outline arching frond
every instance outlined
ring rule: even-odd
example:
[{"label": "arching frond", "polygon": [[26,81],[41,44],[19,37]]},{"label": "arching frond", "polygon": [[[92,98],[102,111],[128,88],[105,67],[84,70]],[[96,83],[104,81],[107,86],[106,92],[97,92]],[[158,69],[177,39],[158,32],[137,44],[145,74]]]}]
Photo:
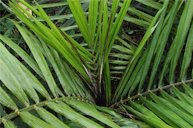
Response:
[{"label": "arching frond", "polygon": [[[148,42],[147,47],[143,50],[137,52],[141,45],[141,48],[145,45],[140,44],[135,52],[131,62],[128,66],[124,76],[120,83],[118,88],[115,94],[115,100],[128,96],[128,97],[132,96],[134,92],[140,93],[152,89],[166,85],[169,83],[174,83],[185,80],[191,79],[191,77],[187,78],[186,76],[190,76],[187,71],[187,68],[190,67],[191,69],[190,61],[192,52],[189,47],[192,42],[190,39],[192,39],[192,29],[191,24],[193,13],[191,7],[192,2],[189,0],[187,5],[186,3],[178,25],[177,32],[173,36],[172,33],[172,26],[175,25],[174,21],[176,17],[178,11],[182,4],[182,1],[175,1],[174,4],[167,13],[167,8],[169,1],[165,1],[162,11],[160,14],[159,21],[157,25],[156,29],[150,42]],[[175,37],[173,41],[169,37],[170,35]],[[176,75],[176,72],[181,72],[181,75]],[[180,56],[182,56],[185,58],[181,61]],[[177,66],[181,67],[181,70],[178,69]],[[185,45],[184,53],[182,50]],[[179,64],[183,63],[182,68]],[[162,69],[161,71],[157,70],[160,68]],[[147,85],[144,87],[144,83]],[[142,39],[141,43],[144,41]],[[186,24],[186,26],[182,25]],[[188,38],[188,40],[185,39]],[[145,35],[144,38],[145,40]]]},{"label": "arching frond", "polygon": [[[3,83],[3,86],[0,87],[0,103],[5,110],[6,107],[6,113],[1,115],[0,123],[3,123],[5,128],[12,128],[17,127],[17,122],[16,124],[15,119],[21,120],[23,126],[27,125],[30,127],[48,127],[52,128],[57,127],[66,128],[71,127],[69,122],[82,126],[90,128],[91,127],[102,128],[107,126],[115,128],[121,127],[115,123],[112,119],[101,112],[94,104],[89,93],[85,88],[78,77],[73,75],[73,70],[69,69],[67,71],[68,66],[60,57],[57,52],[49,47],[43,42],[39,41],[35,36],[23,27],[16,25],[21,34],[29,47],[32,53],[33,57],[29,56],[25,51],[21,51],[26,54],[18,53],[22,49],[8,38],[4,36],[0,36],[1,41],[0,46],[0,61],[1,65],[0,68],[1,72],[0,75],[0,79]],[[25,66],[15,57],[11,54],[3,44],[9,45],[13,44],[11,48],[23,58],[23,61],[28,60],[33,63],[26,62],[29,66],[32,65],[31,69],[35,65],[38,72],[32,74],[30,69]],[[49,61],[50,63],[56,73],[60,83],[56,83],[55,79],[50,71]],[[56,84],[49,84],[49,82],[53,82]],[[38,73],[42,75],[37,77]],[[64,74],[66,71],[69,75]],[[63,121],[60,121],[62,117]]]},{"label": "arching frond", "polygon": [[171,90],[170,94],[164,90],[160,90],[161,96],[157,96],[154,94],[150,92],[148,95],[148,99],[144,98],[145,97],[140,97],[140,101],[145,105],[139,105],[141,104],[135,102],[131,102],[131,106],[125,105],[124,106],[126,109],[136,115],[143,120],[153,126],[157,128],[163,128],[179,127],[183,128],[187,127],[191,128],[193,126],[192,121],[193,121],[192,110],[193,105],[192,98],[192,94],[193,90],[189,87],[190,86],[185,84],[183,85],[184,91],[180,90],[176,87],[172,87]]}]

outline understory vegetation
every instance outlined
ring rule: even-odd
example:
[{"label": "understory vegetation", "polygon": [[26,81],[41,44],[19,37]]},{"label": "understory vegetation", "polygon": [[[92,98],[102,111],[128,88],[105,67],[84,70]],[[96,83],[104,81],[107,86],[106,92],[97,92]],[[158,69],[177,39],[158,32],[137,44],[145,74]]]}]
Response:
[{"label": "understory vegetation", "polygon": [[113,128],[193,128],[193,61],[192,57],[193,49],[193,0],[42,0],[36,1],[14,0],[5,1],[0,0],[0,128]]}]

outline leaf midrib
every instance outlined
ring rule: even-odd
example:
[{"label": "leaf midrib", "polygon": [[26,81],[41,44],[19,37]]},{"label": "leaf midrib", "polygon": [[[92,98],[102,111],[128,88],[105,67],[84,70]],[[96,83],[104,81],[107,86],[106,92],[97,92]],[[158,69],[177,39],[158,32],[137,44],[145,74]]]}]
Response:
[{"label": "leaf midrib", "polygon": [[80,100],[91,103],[92,103],[94,102],[90,100],[82,97],[69,96],[71,97],[57,97],[52,99],[48,99],[35,104],[32,104],[29,106],[16,110],[13,112],[11,112],[11,113],[0,118],[0,124],[7,120],[10,120],[20,115],[21,112],[25,111],[29,111],[34,110],[38,107],[42,107],[46,105],[48,104],[46,103],[53,102],[62,101],[69,100],[73,99]]},{"label": "leaf midrib", "polygon": [[173,87],[180,86],[184,84],[193,83],[193,79],[187,79],[189,80],[184,80],[183,82],[183,80],[179,82],[173,83],[160,87],[150,90],[144,91],[146,92],[139,93],[133,96],[129,97],[125,99],[121,99],[121,100],[111,105],[110,107],[113,108],[116,106],[120,106],[118,105],[123,104],[132,100],[134,100],[142,96],[145,96],[149,94],[150,93],[154,93],[159,92],[159,91],[168,89]]}]

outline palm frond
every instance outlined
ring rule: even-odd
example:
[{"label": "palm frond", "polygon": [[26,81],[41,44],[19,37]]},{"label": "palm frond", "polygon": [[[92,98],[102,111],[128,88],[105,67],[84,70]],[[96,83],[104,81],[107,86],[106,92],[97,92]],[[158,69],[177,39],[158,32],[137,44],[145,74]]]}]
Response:
[{"label": "palm frond", "polygon": [[[55,67],[54,70],[58,68],[59,66],[65,71],[67,66],[60,58],[58,54],[55,50],[51,49],[44,43],[34,39],[35,36],[28,31],[23,27],[17,25],[18,28],[22,35],[25,39],[34,57],[29,56],[33,61],[40,69],[41,74],[43,74],[43,78],[40,80],[37,79],[35,75],[18,60],[7,50],[3,43],[8,44],[7,41],[13,43],[8,37],[0,36],[3,40],[0,45],[0,64],[1,62],[0,70],[1,68],[0,79],[4,85],[0,87],[0,104],[7,108],[9,112],[5,114],[0,118],[0,122],[7,128],[17,127],[17,124],[14,124],[14,119],[19,117],[23,124],[26,124],[31,127],[48,127],[52,128],[57,127],[64,127],[68,128],[68,121],[73,122],[85,127],[100,127],[102,128],[108,126],[115,128],[121,127],[115,123],[111,118],[107,117],[92,103],[92,99],[89,98],[89,93],[85,89],[81,83],[77,83],[80,79],[71,80],[76,77],[70,75],[66,76],[67,77],[72,77],[67,81],[59,81],[63,84],[68,84],[69,81],[71,85],[67,85],[63,88],[57,84],[49,84],[48,78],[52,77],[52,73],[47,73],[50,75],[44,75],[45,72],[50,72],[50,67],[46,61],[52,61],[51,64],[55,63]],[[49,109],[63,117],[66,121],[61,121],[57,116],[47,110]],[[55,85],[59,91],[51,93],[54,87]],[[63,76],[58,73],[58,78],[64,79],[65,75]],[[36,56],[37,52],[40,57],[41,56],[41,60],[37,60]],[[16,52],[19,47],[18,46],[12,47]],[[53,55],[57,55],[57,61],[55,61],[55,58],[51,57]],[[39,49],[35,48],[33,45],[38,45]],[[33,40],[33,44],[31,44],[30,40]],[[46,52],[44,52],[45,49],[40,48],[47,48]],[[58,65],[58,61],[63,64]],[[48,69],[42,70],[43,67]],[[49,51],[50,56],[47,55]],[[27,53],[23,54],[27,56]],[[98,120],[96,123],[95,119]],[[70,70],[67,71],[70,73]],[[41,47],[41,45],[45,45]],[[86,117],[89,116],[90,118]],[[98,123],[101,122],[101,124]]]},{"label": "palm frond", "polygon": [[[81,60],[80,59],[77,55],[77,52],[83,56],[84,57],[93,56],[84,50],[84,48],[77,45],[80,45],[77,43],[64,33],[64,35],[62,35],[62,34],[50,20],[40,6],[38,7],[38,11],[34,9],[34,8],[24,1],[21,1],[24,5],[31,9],[37,15],[43,18],[47,23],[48,27],[43,24],[39,21],[37,21],[34,17],[30,15],[30,19],[31,17],[34,21],[34,22],[29,19],[28,14],[24,11],[22,7],[18,5],[14,0],[12,4],[11,2],[10,5],[12,8],[12,9],[21,20],[25,23],[39,36],[47,43],[48,43],[56,49],[60,51],[60,53],[64,55],[64,56],[68,61],[79,73],[83,75],[83,77],[87,80],[89,79],[87,74],[84,68],[84,65],[81,64]],[[66,41],[70,41],[73,45],[75,42],[76,47],[81,49],[79,50],[81,51],[77,51],[72,48],[71,44]],[[50,37],[52,39],[50,39],[46,37]],[[85,54],[85,52],[87,53],[87,55],[83,55]],[[47,31],[42,31],[43,29]],[[71,54],[66,54],[68,52]],[[38,29],[41,28],[42,30]],[[54,41],[55,43],[52,42]],[[65,35],[65,39],[64,37]]]},{"label": "palm frond", "polygon": [[[135,52],[131,62],[128,66],[124,76],[120,83],[118,88],[115,94],[115,100],[127,96],[129,97],[135,94],[132,93],[137,90],[137,94],[152,89],[166,85],[169,83],[173,83],[178,82],[185,79],[178,79],[175,72],[185,72],[184,65],[187,62],[186,68],[186,72],[187,70],[188,64],[190,60],[186,62],[186,60],[182,61],[183,65],[183,71],[176,71],[177,63],[178,65],[181,63],[179,58],[182,54],[181,53],[184,45],[190,45],[191,41],[190,39],[191,35],[191,31],[187,32],[191,26],[192,14],[193,13],[189,5],[193,4],[189,1],[189,3],[185,5],[185,7],[181,16],[180,23],[179,21],[177,32],[174,39],[171,44],[167,43],[169,37],[171,33],[172,27],[173,24],[178,11],[182,4],[182,1],[175,1],[174,4],[168,13],[166,15],[166,12],[169,1],[165,1],[165,3],[160,14],[159,20],[153,37],[147,46],[144,51],[140,51],[144,54],[140,54],[139,49],[143,49],[145,45],[138,46],[138,48]],[[186,24],[188,28],[182,28],[182,24]],[[158,68],[164,68],[161,72],[158,72]],[[185,40],[187,36],[190,36],[188,42]],[[156,74],[161,74],[158,80]],[[180,36],[182,31],[185,34],[182,36]],[[147,85],[144,89],[144,81]],[[168,52],[164,54],[164,50]],[[175,51],[179,51],[180,52],[175,53]],[[170,79],[164,79],[168,77]],[[136,56],[139,55],[143,55],[142,56]],[[186,73],[182,75],[187,75]],[[143,40],[140,42],[143,43]],[[190,79],[192,78],[187,78]],[[162,66],[163,63],[163,67]]]},{"label": "palm frond", "polygon": [[126,109],[136,115],[143,120],[151,125],[155,127],[165,128],[166,127],[170,128],[173,127],[183,127],[181,128],[189,127],[191,128],[193,124],[192,123],[193,118],[192,113],[192,104],[193,106],[192,99],[192,92],[193,90],[189,87],[190,86],[185,84],[183,85],[184,91],[176,88],[177,87],[172,87],[169,94],[164,90],[160,90],[161,96],[157,96],[153,93],[150,92],[147,97],[149,98],[147,99],[143,97],[140,97],[140,101],[144,103],[144,105],[140,105],[140,104],[135,102],[131,102],[131,106],[125,105],[124,106]]}]

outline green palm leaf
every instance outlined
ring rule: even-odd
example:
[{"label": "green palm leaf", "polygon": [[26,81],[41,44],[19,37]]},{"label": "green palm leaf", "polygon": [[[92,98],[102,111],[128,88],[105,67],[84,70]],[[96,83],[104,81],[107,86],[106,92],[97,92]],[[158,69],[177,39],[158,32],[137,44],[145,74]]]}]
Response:
[{"label": "green palm leaf", "polygon": [[[19,41],[11,39],[14,35],[0,35],[0,127],[11,128],[22,127],[47,128],[77,128],[81,127],[92,128],[106,128],[110,127],[115,128],[149,128],[153,127],[164,128],[193,128],[193,112],[192,65],[193,22],[192,24],[193,14],[192,8],[193,1],[189,0],[162,0],[158,1],[152,0],[72,0],[53,2],[40,1],[38,2],[27,2],[23,0],[9,0],[9,7],[3,2],[0,3],[12,13],[11,24],[16,26],[14,30],[22,40],[22,44],[26,49],[16,43]],[[136,30],[132,30],[133,24],[142,34],[136,36],[138,42],[132,39],[130,35],[136,35]],[[54,9],[58,11],[48,16],[47,11]],[[24,6],[33,13],[27,12]]]}]

